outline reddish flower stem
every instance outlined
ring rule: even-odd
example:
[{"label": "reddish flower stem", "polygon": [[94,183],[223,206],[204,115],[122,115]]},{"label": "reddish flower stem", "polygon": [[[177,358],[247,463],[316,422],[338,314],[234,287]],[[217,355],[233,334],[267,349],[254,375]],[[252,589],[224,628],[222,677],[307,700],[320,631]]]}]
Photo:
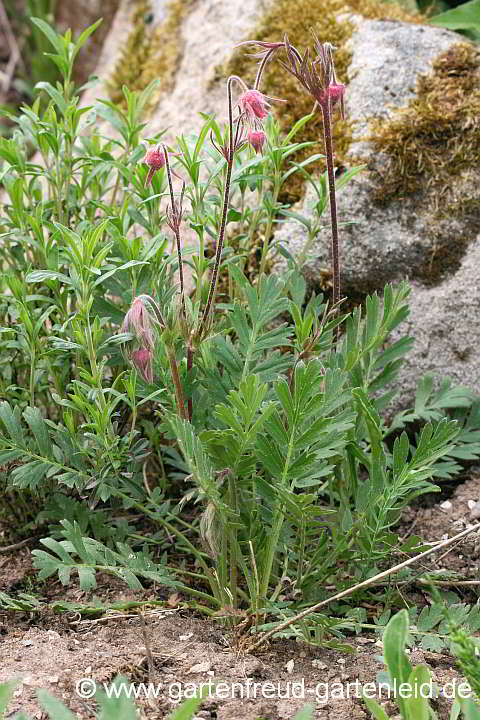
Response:
[{"label": "reddish flower stem", "polygon": [[[193,366],[193,349],[190,342],[187,349],[187,377],[189,377],[191,371]],[[192,397],[189,397],[187,404],[188,414],[188,419],[191,423],[193,414],[193,404]]]},{"label": "reddish flower stem", "polygon": [[167,149],[165,145],[163,145],[163,149],[167,174],[171,203],[172,222],[171,227],[174,233],[176,241],[178,261],[179,265],[179,273],[181,297],[183,315],[186,317],[185,300],[184,286],[183,267],[181,248],[180,223],[179,213],[177,211],[177,206],[175,202],[173,188],[171,173]]},{"label": "reddish flower stem", "polygon": [[[323,117],[324,133],[324,139],[329,190],[329,198],[332,240],[331,238],[332,260],[333,290],[333,305],[335,306],[340,300],[340,275],[339,252],[338,227],[335,185],[334,164],[330,101],[328,100],[320,105]],[[338,326],[335,330],[335,344],[338,339]]]},{"label": "reddish flower stem", "polygon": [[272,48],[266,53],[261,62],[258,68],[255,81],[253,88],[257,91],[260,83],[261,77],[265,68],[272,56],[277,50],[279,48]]},{"label": "reddish flower stem", "polygon": [[222,217],[218,240],[213,273],[207,303],[198,330],[196,334],[198,339],[201,339],[206,327],[211,310],[217,286],[219,268],[223,249],[227,218],[231,179],[233,166],[235,143],[233,129],[232,81],[238,79],[232,75],[227,82],[228,103],[229,145],[227,161],[227,173],[225,183]]},{"label": "reddish flower stem", "polygon": [[167,346],[167,354],[169,359],[173,381],[174,385],[178,411],[182,419],[188,419],[185,407],[183,391],[174,350],[171,347]]}]

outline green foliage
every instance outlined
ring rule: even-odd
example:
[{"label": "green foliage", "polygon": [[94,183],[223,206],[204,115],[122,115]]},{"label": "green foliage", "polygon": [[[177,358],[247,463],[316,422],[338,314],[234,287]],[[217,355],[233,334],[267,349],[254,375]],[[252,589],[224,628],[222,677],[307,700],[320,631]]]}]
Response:
[{"label": "green foliage", "polygon": [[[424,665],[412,666],[405,652],[409,633],[409,615],[405,609],[391,618],[383,633],[384,661],[387,668],[390,687],[401,714],[402,720],[434,720],[437,716],[430,704],[432,681],[430,670]],[[480,663],[474,652],[476,645],[464,632],[453,632],[450,639],[457,644],[455,651],[461,670],[465,671],[468,679],[473,678],[477,685],[470,685],[475,689],[478,685]],[[457,720],[461,710],[465,720],[476,720],[480,715],[480,708],[472,698],[466,699],[456,698],[451,709],[450,720]],[[364,701],[374,720],[389,720],[388,715],[376,700],[364,696]],[[445,608],[442,604],[433,612],[424,614],[423,622],[426,627],[433,627],[441,615],[445,620]],[[429,613],[433,618],[433,626],[428,618]]]},{"label": "green foliage", "polygon": [[[97,690],[95,697],[98,707],[95,717],[99,720],[135,720],[138,712],[133,702],[122,690],[122,684],[128,684],[127,678],[119,675],[113,681],[107,691]],[[38,700],[50,720],[74,720],[75,716],[62,702],[43,689],[38,689],[37,694]],[[183,700],[169,716],[169,720],[192,720],[203,702],[203,695]],[[5,713],[18,682],[14,680],[7,683],[0,684],[0,717]],[[293,720],[313,720],[313,706],[306,705],[294,715]],[[29,720],[28,716],[22,715],[24,719]]]},{"label": "green foliage", "polygon": [[[123,684],[128,684],[128,680],[123,676],[117,676],[110,685],[108,692],[101,690],[97,690],[95,697],[98,707],[95,717],[99,720],[134,720],[137,716],[137,711],[133,702],[126,694],[121,692]],[[59,700],[45,690],[39,689],[37,693],[38,701],[50,720],[75,720],[75,715]],[[170,720],[192,720],[202,701],[202,696],[183,701],[169,716]],[[0,684],[0,716],[3,717],[18,682],[14,680],[7,683]],[[22,718],[29,720],[23,713]]]},{"label": "green foliage", "polygon": [[[325,599],[327,584],[366,579],[400,542],[394,528],[403,509],[417,496],[439,489],[432,481],[458,473],[460,462],[480,457],[479,408],[470,392],[425,378],[419,385],[415,406],[386,421],[384,412],[395,396],[394,383],[412,341],[406,337],[391,343],[389,336],[408,315],[408,286],[403,283],[367,297],[364,304],[343,315],[322,296],[308,292],[299,265],[291,260],[282,276],[265,274],[270,258],[289,251],[271,242],[276,221],[292,211],[280,201],[283,185],[293,174],[308,175],[319,154],[293,164],[291,153],[309,148],[294,139],[311,116],[301,119],[285,136],[270,119],[266,155],[253,157],[247,146],[237,152],[231,168],[222,152],[227,132],[207,115],[198,135],[178,138],[170,162],[186,182],[183,190],[164,201],[169,186],[166,168],[157,169],[146,188],[147,171],[140,142],[143,112],[155,88],[154,82],[139,94],[124,88],[125,108],[104,100],[81,110],[71,74],[75,57],[95,25],[73,42],[69,31],[61,37],[40,19],[35,24],[56,51],[51,56],[64,82],[43,84],[49,103],[43,110],[39,101],[21,111],[12,140],[0,140],[0,178],[8,197],[0,218],[0,238],[4,247],[0,277],[0,462],[6,502],[12,492],[30,509],[29,521],[48,524],[48,535],[34,551],[34,563],[42,580],[57,575],[64,585],[76,577],[85,591],[94,587],[97,571],[110,573],[138,589],[142,582],[157,582],[191,596],[204,613],[223,612],[233,620],[250,613],[257,629],[288,616],[296,605]],[[308,642],[338,644],[353,621],[337,621],[318,614],[290,631]],[[318,204],[309,231],[313,233],[326,206],[325,178],[310,175]],[[175,280],[185,264],[191,267],[195,287],[188,296]],[[198,240],[197,247],[180,242],[179,212]],[[98,116],[115,130],[115,141],[100,135],[94,124]],[[247,264],[262,233],[258,278]],[[221,300],[208,312],[215,282],[218,272]],[[227,225],[224,248],[212,259],[213,247]],[[169,252],[171,233],[172,228],[182,252]],[[39,153],[41,164],[30,161],[30,148]],[[339,181],[344,185],[359,169],[354,169]]]},{"label": "green foliage", "polygon": [[456,7],[434,16],[430,20],[431,24],[446,28],[452,30],[472,30],[480,33],[480,0],[471,0]]}]

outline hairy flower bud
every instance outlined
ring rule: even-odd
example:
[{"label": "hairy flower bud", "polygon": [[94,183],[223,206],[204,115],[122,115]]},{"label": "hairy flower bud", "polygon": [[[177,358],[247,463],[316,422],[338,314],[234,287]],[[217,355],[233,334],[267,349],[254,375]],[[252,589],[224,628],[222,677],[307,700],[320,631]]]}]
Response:
[{"label": "hairy flower bud", "polygon": [[268,114],[268,109],[269,105],[265,96],[257,90],[248,90],[240,96],[238,103],[242,111],[246,113],[248,118],[252,121],[265,119]]},{"label": "hairy flower bud", "polygon": [[153,382],[153,354],[149,349],[141,348],[131,353],[131,359],[132,363],[139,374],[146,382],[151,383]]},{"label": "hairy flower bud", "polygon": [[164,152],[160,145],[157,146],[148,150],[147,151],[143,161],[147,164],[149,169],[145,183],[145,186],[147,186],[151,183],[153,176],[155,172],[161,169],[165,166],[165,157]]},{"label": "hairy flower bud", "polygon": [[253,131],[253,130],[248,133],[247,137],[248,143],[252,146],[256,153],[262,153],[264,144],[265,144],[266,138],[265,132],[261,131]]},{"label": "hairy flower bud", "polygon": [[337,83],[335,84],[331,84],[328,88],[328,93],[330,98],[332,109],[339,101],[340,103],[343,99],[345,91],[345,85]]},{"label": "hairy flower bud", "polygon": [[125,317],[122,328],[124,332],[131,332],[135,337],[140,347],[151,352],[154,346],[152,320],[149,311],[140,297],[134,300],[131,307]]}]

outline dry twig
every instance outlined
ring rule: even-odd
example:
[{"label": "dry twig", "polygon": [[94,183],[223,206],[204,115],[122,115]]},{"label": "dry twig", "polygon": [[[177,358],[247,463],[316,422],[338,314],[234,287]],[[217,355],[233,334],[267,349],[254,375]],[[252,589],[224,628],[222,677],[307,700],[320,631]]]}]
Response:
[{"label": "dry twig", "polygon": [[347,589],[336,594],[331,597],[316,604],[281,623],[266,633],[256,641],[253,645],[248,648],[250,652],[258,648],[274,635],[295,623],[307,617],[321,608],[326,606],[332,602],[348,596],[357,590],[374,584],[380,580],[393,574],[404,568],[409,566],[415,563],[429,555],[457,542],[465,537],[472,532],[480,529],[480,523],[465,530],[451,538],[438,542],[432,547],[415,557],[409,559]]}]

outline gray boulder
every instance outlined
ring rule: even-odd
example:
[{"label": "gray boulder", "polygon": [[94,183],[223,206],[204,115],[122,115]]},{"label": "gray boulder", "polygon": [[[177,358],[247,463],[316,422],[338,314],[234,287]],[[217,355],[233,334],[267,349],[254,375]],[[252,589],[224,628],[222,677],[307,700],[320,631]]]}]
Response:
[{"label": "gray boulder", "polygon": [[[352,56],[345,98],[348,119],[353,125],[353,142],[349,151],[350,165],[366,164],[366,170],[355,177],[338,196],[339,221],[351,223],[341,228],[341,265],[343,290],[356,294],[381,288],[386,282],[406,277],[426,280],[443,275],[442,267],[432,273],[432,259],[436,256],[440,243],[451,241],[450,260],[457,268],[464,248],[456,247],[456,238],[467,230],[456,217],[438,219],[432,216],[431,204],[419,195],[400,198],[381,204],[376,199],[378,181],[389,162],[384,153],[378,153],[368,140],[369,122],[372,118],[391,117],[398,108],[405,107],[415,95],[417,75],[431,70],[433,60],[461,40],[458,34],[437,28],[391,21],[375,21],[352,16],[356,29],[350,41]],[[314,245],[306,273],[313,284],[330,265],[330,229],[325,215],[325,227]],[[306,242],[306,229],[290,220],[276,234],[276,240],[280,240],[295,257],[299,255]],[[299,211],[308,216],[314,191],[308,191]],[[463,190],[477,193],[480,171],[476,168],[476,182],[469,181]]]},{"label": "gray boulder", "polygon": [[[347,116],[353,123],[353,143],[349,151],[351,165],[366,163],[366,169],[351,180],[338,197],[339,220],[353,223],[340,228],[342,291],[353,296],[380,289],[385,283],[406,278],[412,281],[411,312],[409,319],[399,330],[399,336],[406,333],[415,337],[415,344],[400,379],[399,405],[404,406],[410,402],[418,379],[427,371],[450,377],[456,382],[476,389],[480,376],[480,363],[476,349],[480,343],[480,331],[478,323],[480,272],[480,167],[477,160],[452,177],[447,196],[437,185],[429,192],[430,178],[426,172],[417,192],[379,202],[378,189],[382,176],[388,171],[390,159],[368,139],[371,118],[392,118],[416,96],[418,74],[432,72],[432,64],[441,53],[449,52],[463,40],[458,34],[437,28],[389,21],[372,21],[354,16],[356,28],[350,42],[352,56],[346,95]],[[326,214],[324,229],[317,238],[304,272],[311,285],[319,287],[330,264],[330,230]],[[275,235],[295,257],[299,255],[306,241],[306,232],[302,225],[288,220]],[[309,191],[297,210],[308,217],[314,194]],[[473,70],[472,88],[480,92],[480,70]],[[448,208],[462,207],[462,202],[467,212],[449,212]]]}]

